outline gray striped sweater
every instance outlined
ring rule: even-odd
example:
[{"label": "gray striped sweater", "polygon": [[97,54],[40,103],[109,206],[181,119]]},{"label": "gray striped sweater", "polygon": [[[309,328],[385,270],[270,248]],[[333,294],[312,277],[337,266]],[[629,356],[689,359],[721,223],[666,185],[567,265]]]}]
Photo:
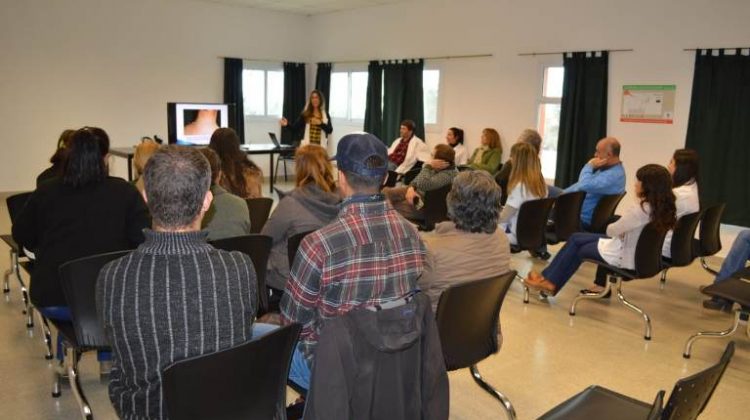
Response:
[{"label": "gray striped sweater", "polygon": [[210,353],[246,342],[251,337],[251,327],[257,308],[257,285],[255,273],[250,257],[242,253],[217,250],[206,242],[206,232],[168,233],[145,230],[146,241],[130,254],[106,265],[100,273],[97,285],[97,306],[113,351],[113,368],[110,376],[109,395],[117,414],[124,419],[167,419],[167,414],[161,391],[161,376],[163,368],[175,361],[194,356]]}]

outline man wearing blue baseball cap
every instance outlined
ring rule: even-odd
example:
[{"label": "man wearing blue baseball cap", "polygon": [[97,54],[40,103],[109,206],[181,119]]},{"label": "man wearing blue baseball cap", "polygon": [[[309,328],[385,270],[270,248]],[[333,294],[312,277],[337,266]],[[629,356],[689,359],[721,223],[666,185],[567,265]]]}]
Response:
[{"label": "man wearing blue baseball cap", "polygon": [[423,270],[425,248],[414,226],[404,219],[384,198],[380,191],[387,172],[388,156],[386,147],[376,136],[366,133],[357,133],[344,136],[338,143],[336,156],[339,173],[339,189],[344,199],[337,217],[332,223],[306,236],[302,242],[291,270],[291,275],[281,302],[281,319],[283,324],[300,323],[303,327],[290,369],[289,379],[308,390],[313,357],[323,323],[328,319],[340,316],[355,308],[376,306],[401,298],[417,288],[417,280]]}]

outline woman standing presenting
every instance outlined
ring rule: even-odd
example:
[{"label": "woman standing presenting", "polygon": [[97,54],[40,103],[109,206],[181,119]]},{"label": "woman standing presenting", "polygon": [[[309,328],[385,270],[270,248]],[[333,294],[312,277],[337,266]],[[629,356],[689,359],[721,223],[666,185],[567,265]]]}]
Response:
[{"label": "woman standing presenting", "polygon": [[332,127],[331,118],[326,110],[324,95],[316,89],[311,92],[305,108],[293,124],[290,125],[288,120],[284,117],[281,118],[280,123],[281,127],[292,130],[294,140],[301,139],[301,145],[314,144],[327,148],[327,138],[332,132]]}]

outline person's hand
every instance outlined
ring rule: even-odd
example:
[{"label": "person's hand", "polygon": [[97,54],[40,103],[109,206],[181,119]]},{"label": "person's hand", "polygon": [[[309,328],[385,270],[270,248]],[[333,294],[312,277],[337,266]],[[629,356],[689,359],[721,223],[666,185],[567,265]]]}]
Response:
[{"label": "person's hand", "polygon": [[310,120],[310,124],[313,125],[320,125],[322,121],[321,120],[321,119],[316,117],[312,117]]},{"label": "person's hand", "polygon": [[409,187],[406,192],[405,194],[405,198],[407,202],[413,205],[414,203],[414,199],[419,196],[418,195],[413,187]]},{"label": "person's hand", "polygon": [[430,166],[437,171],[442,170],[448,167],[449,166],[448,162],[445,161],[440,159],[434,159],[430,162]]},{"label": "person's hand", "polygon": [[603,158],[593,157],[595,158],[590,159],[588,163],[589,164],[595,169],[601,168],[607,164],[608,160]]},{"label": "person's hand", "polygon": [[279,121],[279,125],[283,127],[286,127],[288,124],[288,120],[284,117],[282,117]]}]

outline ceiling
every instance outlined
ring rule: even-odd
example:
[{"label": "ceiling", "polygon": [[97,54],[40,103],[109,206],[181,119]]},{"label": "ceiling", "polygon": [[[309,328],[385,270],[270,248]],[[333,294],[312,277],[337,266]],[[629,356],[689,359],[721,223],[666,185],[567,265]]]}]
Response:
[{"label": "ceiling", "polygon": [[409,2],[413,0],[199,0],[201,1],[245,7],[271,10],[308,15],[313,15],[380,5]]}]

